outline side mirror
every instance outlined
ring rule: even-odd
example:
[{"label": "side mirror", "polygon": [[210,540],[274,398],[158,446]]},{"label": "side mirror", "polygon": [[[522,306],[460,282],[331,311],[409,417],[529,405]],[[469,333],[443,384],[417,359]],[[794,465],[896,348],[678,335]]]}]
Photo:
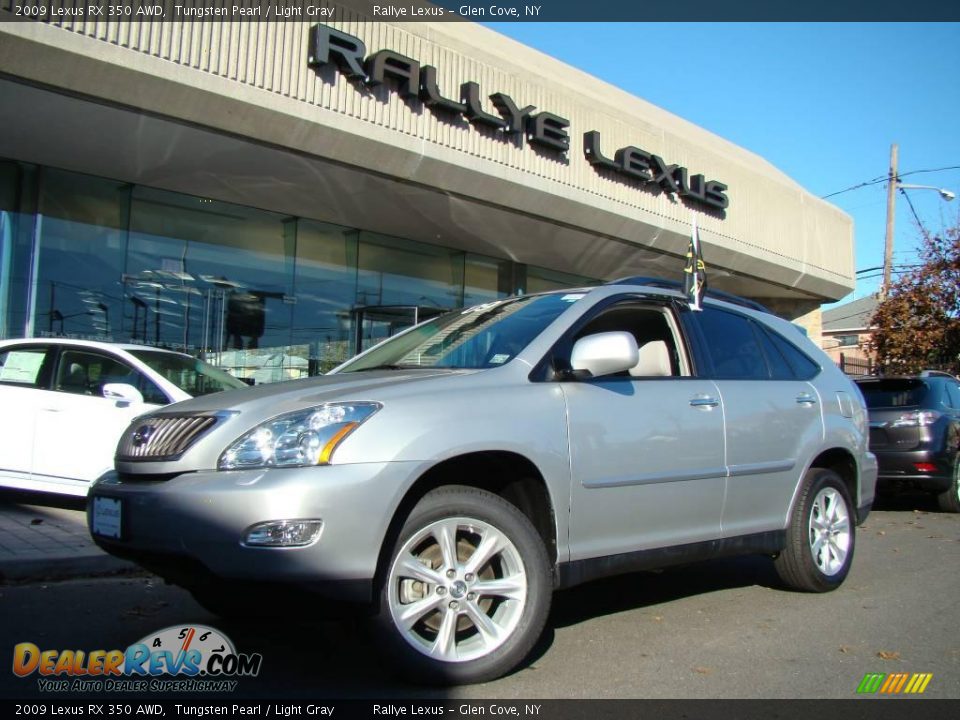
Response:
[{"label": "side mirror", "polygon": [[635,366],[639,360],[639,350],[634,336],[627,332],[617,331],[593,334],[580,339],[574,344],[571,356],[571,368],[576,375],[598,377],[626,371]]},{"label": "side mirror", "polygon": [[126,383],[108,383],[103,386],[102,391],[103,398],[116,401],[118,407],[125,407],[130,405],[144,402],[143,395],[138,389],[131,385]]}]

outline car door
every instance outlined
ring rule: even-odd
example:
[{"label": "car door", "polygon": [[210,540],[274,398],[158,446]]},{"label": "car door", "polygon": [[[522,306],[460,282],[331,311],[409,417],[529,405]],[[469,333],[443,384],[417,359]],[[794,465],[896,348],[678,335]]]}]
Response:
[{"label": "car door", "polygon": [[[783,528],[792,497],[808,460],[822,441],[823,428],[819,394],[814,386],[803,378],[804,372],[811,378],[819,368],[807,358],[806,370],[797,370],[786,356],[790,349],[781,346],[788,341],[751,318],[733,311],[707,306],[696,318],[713,366],[712,376],[718,387],[725,409],[728,476],[722,523],[724,536],[736,536]],[[794,347],[792,352],[803,354]]]},{"label": "car door", "polygon": [[53,353],[47,345],[29,342],[0,348],[0,439],[0,473],[3,485],[30,488],[29,476],[31,472],[33,444],[37,412],[45,394],[43,389],[49,380],[49,367]]},{"label": "car door", "polygon": [[643,356],[652,344],[662,343],[669,357],[659,373],[646,375],[636,369],[621,376],[565,381],[561,385],[567,406],[572,477],[570,535],[571,560],[624,553],[703,540],[719,537],[725,478],[723,426],[723,412],[716,387],[711,380],[694,377],[672,307],[632,300],[606,307],[570,340],[600,332],[625,331],[634,335]]},{"label": "car door", "polygon": [[141,373],[121,360],[102,351],[80,347],[64,347],[60,351],[53,377],[52,389],[43,393],[45,400],[38,409],[33,450],[33,472],[36,479],[82,488],[113,467],[113,459],[119,436],[133,418],[160,406],[156,403],[119,401],[102,397],[103,385],[110,383],[126,383],[139,388],[150,387],[150,392],[143,393],[149,400],[163,396]]}]

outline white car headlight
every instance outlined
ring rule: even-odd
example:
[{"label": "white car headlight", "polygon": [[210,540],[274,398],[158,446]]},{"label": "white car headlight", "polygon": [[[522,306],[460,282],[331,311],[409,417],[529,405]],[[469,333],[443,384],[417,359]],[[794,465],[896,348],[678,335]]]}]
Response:
[{"label": "white car headlight", "polygon": [[300,467],[328,464],[335,449],[348,435],[381,407],[380,403],[368,402],[344,403],[324,404],[281,415],[259,425],[232,443],[221,455],[218,464],[218,469],[225,470],[266,467]]}]

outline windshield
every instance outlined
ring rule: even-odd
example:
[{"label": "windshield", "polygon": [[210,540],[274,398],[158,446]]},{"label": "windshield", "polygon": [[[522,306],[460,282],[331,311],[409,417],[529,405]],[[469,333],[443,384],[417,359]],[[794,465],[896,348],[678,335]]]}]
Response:
[{"label": "windshield", "polygon": [[584,296],[579,293],[537,295],[492,302],[440,316],[390,340],[341,368],[338,372],[352,372],[375,369],[442,368],[484,369],[502,366],[512,359],[574,302]]},{"label": "windshield", "polygon": [[887,379],[875,381],[862,381],[858,383],[866,401],[868,408],[893,408],[919,406],[924,405],[929,390],[926,384],[922,380],[912,379]]},{"label": "windshield", "polygon": [[230,389],[238,389],[248,387],[245,383],[201,360],[182,355],[148,350],[131,350],[129,352],[156,372],[188,394],[195,397]]}]

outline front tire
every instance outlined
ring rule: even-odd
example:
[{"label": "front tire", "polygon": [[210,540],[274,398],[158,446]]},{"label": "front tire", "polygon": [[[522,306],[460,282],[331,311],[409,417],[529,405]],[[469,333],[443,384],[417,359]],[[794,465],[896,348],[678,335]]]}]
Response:
[{"label": "front tire", "polygon": [[951,485],[945,490],[937,495],[938,504],[941,511],[952,513],[960,513],[960,453],[954,459]]},{"label": "front tire", "polygon": [[514,669],[529,653],[543,630],[550,608],[552,590],[548,559],[543,541],[526,516],[503,498],[475,488],[449,485],[429,492],[412,510],[390,553],[381,590],[377,627],[390,644],[398,671],[413,682],[442,685],[490,681]]},{"label": "front tire", "polygon": [[853,559],[855,542],[855,526],[853,506],[845,483],[834,471],[821,468],[812,468],[806,474],[787,529],[786,546],[775,561],[775,567],[782,581],[792,589],[808,592],[826,592],[838,588],[847,576]]}]

